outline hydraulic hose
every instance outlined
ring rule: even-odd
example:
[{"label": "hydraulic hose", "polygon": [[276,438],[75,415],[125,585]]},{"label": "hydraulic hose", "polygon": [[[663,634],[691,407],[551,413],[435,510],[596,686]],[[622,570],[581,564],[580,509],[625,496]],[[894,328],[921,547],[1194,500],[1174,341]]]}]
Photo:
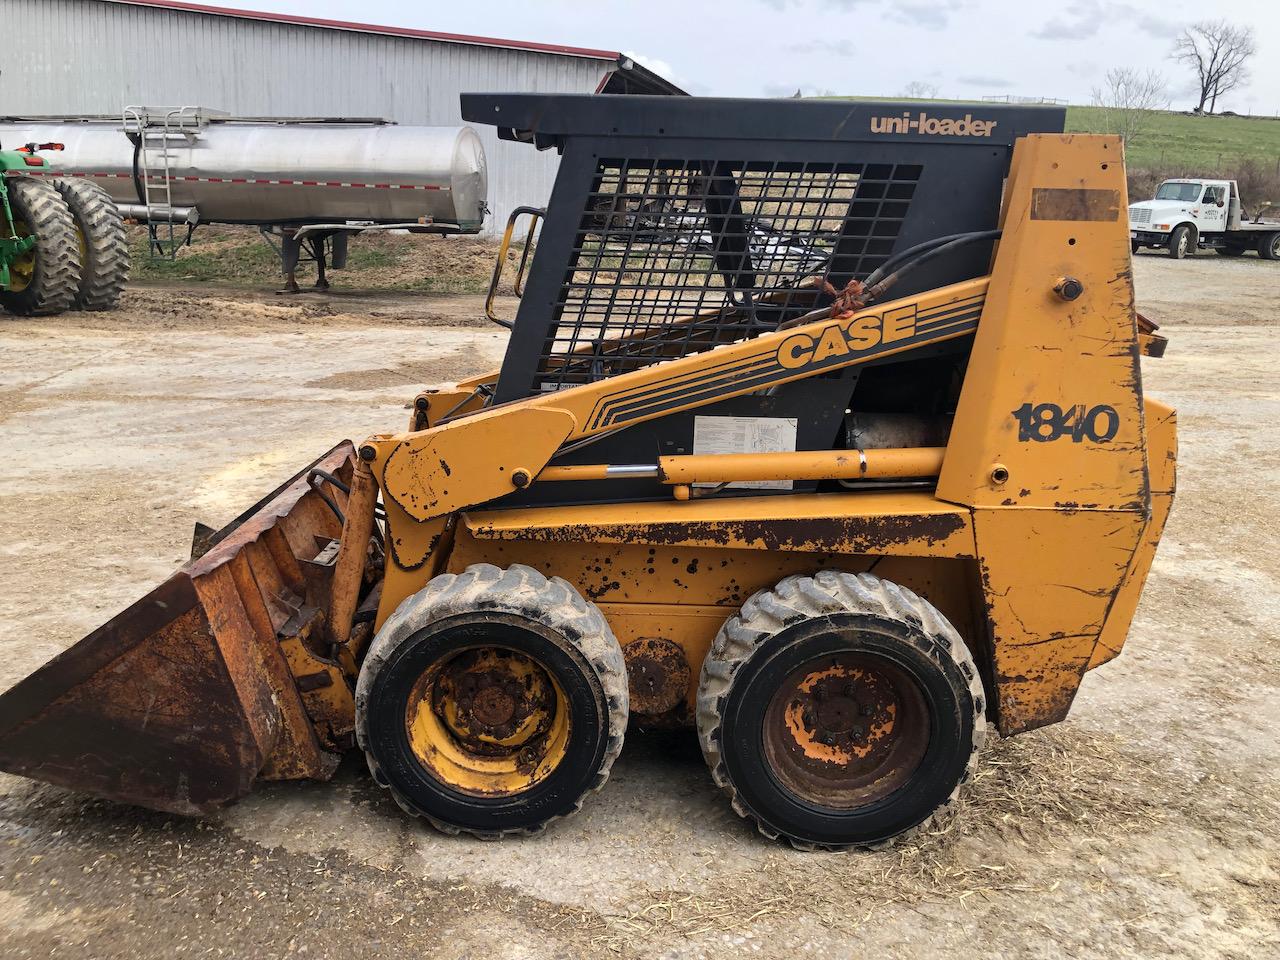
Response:
[{"label": "hydraulic hose", "polygon": [[869,277],[865,290],[867,302],[873,302],[879,299],[895,284],[913,270],[926,263],[960,247],[977,242],[998,239],[1001,231],[996,230],[961,236],[936,245],[893,268],[893,272],[886,272],[884,265]]},{"label": "hydraulic hose", "polygon": [[[903,264],[910,261],[909,269],[947,251],[975,242],[999,239],[1001,230],[988,230],[949,235],[932,239],[913,246],[894,255],[867,277],[863,284],[868,288],[873,287]],[[897,272],[900,278],[906,270]]]}]

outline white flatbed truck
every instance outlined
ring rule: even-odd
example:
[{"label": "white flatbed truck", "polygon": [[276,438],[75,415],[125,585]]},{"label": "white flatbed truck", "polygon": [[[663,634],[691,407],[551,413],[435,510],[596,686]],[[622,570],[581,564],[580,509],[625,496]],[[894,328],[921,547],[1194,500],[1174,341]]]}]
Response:
[{"label": "white flatbed truck", "polygon": [[1280,220],[1262,218],[1262,210],[1272,206],[1266,203],[1254,216],[1245,215],[1236,180],[1196,179],[1169,179],[1160,184],[1153,199],[1129,205],[1130,234],[1133,253],[1144,247],[1164,249],[1174,259],[1181,259],[1202,249],[1211,249],[1224,256],[1235,257],[1252,250],[1266,260],[1280,260]]}]

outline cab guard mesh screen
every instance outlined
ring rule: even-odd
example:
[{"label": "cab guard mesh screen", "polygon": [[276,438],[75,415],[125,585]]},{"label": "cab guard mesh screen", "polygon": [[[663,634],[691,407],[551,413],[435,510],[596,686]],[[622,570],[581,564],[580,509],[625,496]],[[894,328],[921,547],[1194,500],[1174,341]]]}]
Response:
[{"label": "cab guard mesh screen", "polygon": [[858,164],[600,159],[556,304],[556,319],[542,349],[534,392],[558,389],[625,373],[652,363],[710,349],[719,344],[756,336],[823,303],[825,283],[839,289],[852,278],[863,278],[886,260],[903,224],[923,167],[917,164]]}]

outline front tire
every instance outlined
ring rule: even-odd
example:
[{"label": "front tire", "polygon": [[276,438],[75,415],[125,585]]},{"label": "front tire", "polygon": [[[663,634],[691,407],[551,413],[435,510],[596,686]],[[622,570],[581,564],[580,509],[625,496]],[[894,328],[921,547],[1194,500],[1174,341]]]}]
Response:
[{"label": "front tire", "polygon": [[80,283],[81,260],[76,229],[70,210],[56,189],[49,183],[26,176],[17,176],[7,180],[10,204],[20,236],[36,236],[36,244],[26,255],[11,266],[10,289],[0,291],[0,307],[13,314],[31,316],[58,314],[71,308]]},{"label": "front tire", "polygon": [[1193,229],[1187,225],[1180,225],[1171,233],[1168,243],[1168,253],[1171,258],[1180,260],[1195,253],[1195,239]]},{"label": "front tire", "polygon": [[480,563],[459,574],[439,575],[401,604],[375,637],[361,670],[356,693],[356,734],[374,777],[408,813],[423,817],[445,833],[465,832],[484,838],[532,834],[579,809],[587,793],[601,789],[621,749],[628,716],[627,677],[623,653],[599,610],[560,578],[548,579],[531,568],[515,564],[506,570]]},{"label": "front tire", "polygon": [[784,837],[801,849],[880,845],[917,828],[953,799],[960,785],[971,776],[985,738],[985,698],[974,660],[957,632],[936,608],[907,589],[870,575],[824,570],[814,576],[793,576],[754,596],[722,628],[702,666],[697,719],[700,742],[715,781],[730,796],[734,809],[770,838]]}]

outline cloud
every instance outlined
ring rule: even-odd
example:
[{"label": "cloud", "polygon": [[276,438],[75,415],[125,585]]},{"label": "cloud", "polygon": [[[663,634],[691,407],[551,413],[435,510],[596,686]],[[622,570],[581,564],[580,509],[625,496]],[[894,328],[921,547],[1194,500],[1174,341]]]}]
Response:
[{"label": "cloud", "polygon": [[957,78],[960,83],[973,86],[993,88],[1009,88],[1017,86],[1016,82],[1005,78],[982,75],[965,75]]},{"label": "cloud", "polygon": [[1157,39],[1171,40],[1179,34],[1185,26],[1184,22],[1169,20],[1128,5],[1117,5],[1115,12],[1125,19],[1139,31]]},{"label": "cloud", "polygon": [[1084,40],[1096,36],[1105,25],[1112,30],[1124,23],[1123,29],[1131,28],[1157,39],[1171,39],[1179,33],[1184,24],[1160,16],[1126,3],[1105,4],[1095,0],[1082,0],[1064,15],[1048,21],[1039,29],[1030,33],[1033,38],[1045,40]]},{"label": "cloud", "polygon": [[948,25],[950,15],[962,7],[962,0],[952,0],[946,3],[903,2],[890,4],[887,12],[891,18],[908,25],[933,30],[940,30]]},{"label": "cloud", "polygon": [[846,38],[834,39],[816,38],[801,42],[789,44],[784,48],[787,52],[810,55],[814,54],[827,55],[838,57],[855,57],[858,51],[858,46],[853,40]]},{"label": "cloud", "polygon": [[1033,38],[1047,40],[1078,40],[1089,39],[1097,35],[1102,25],[1101,17],[1095,12],[1088,13],[1080,12],[1065,18],[1058,18],[1048,21],[1039,29],[1030,34]]},{"label": "cloud", "polygon": [[1096,61],[1090,60],[1072,60],[1066,64],[1065,68],[1067,72],[1073,75],[1085,78],[1092,78],[1099,74],[1100,68]]}]

